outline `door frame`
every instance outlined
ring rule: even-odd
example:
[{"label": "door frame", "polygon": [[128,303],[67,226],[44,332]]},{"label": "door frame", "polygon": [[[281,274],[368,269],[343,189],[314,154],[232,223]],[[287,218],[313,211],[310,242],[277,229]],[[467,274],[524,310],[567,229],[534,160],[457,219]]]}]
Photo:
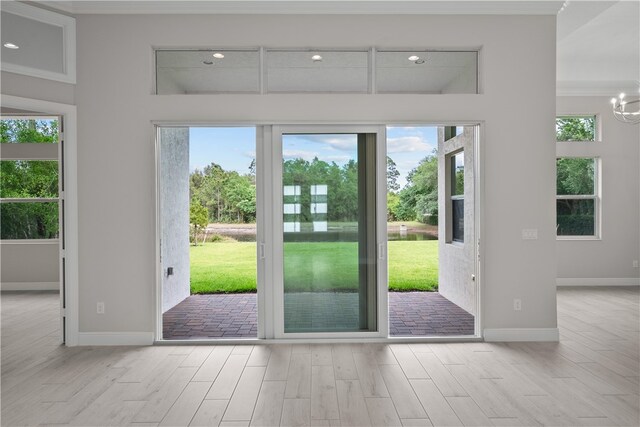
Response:
[{"label": "door frame", "polygon": [[[483,280],[482,256],[485,244],[482,235],[484,220],[484,184],[483,173],[485,129],[485,122],[478,120],[405,121],[399,120],[379,120],[366,122],[334,122],[340,124],[303,122],[245,121],[221,121],[157,120],[150,123],[155,128],[153,142],[155,149],[156,171],[155,175],[156,233],[155,245],[156,255],[156,276],[155,297],[156,301],[155,328],[155,342],[163,344],[198,343],[220,344],[258,342],[266,340],[273,343],[286,342],[314,342],[321,343],[340,342],[346,339],[350,341],[393,343],[414,342],[465,342],[482,341],[483,308],[482,304]],[[377,216],[376,232],[378,239],[378,258],[382,255],[384,262],[378,262],[378,280],[384,280],[384,286],[378,286],[378,331],[333,334],[314,333],[288,334],[276,334],[273,286],[261,286],[261,281],[270,281],[274,276],[274,230],[272,226],[277,217],[273,212],[274,196],[272,190],[275,177],[274,168],[280,168],[278,177],[282,173],[281,157],[277,157],[278,162],[274,163],[275,149],[273,141],[275,132],[282,134],[282,129],[317,130],[325,133],[342,129],[352,134],[356,128],[365,133],[375,133],[379,136],[376,149],[378,166],[377,183],[377,210],[385,213]],[[173,127],[191,126],[208,127],[256,127],[257,205],[258,218],[262,218],[263,224],[258,223],[257,238],[257,266],[258,282],[257,303],[266,309],[258,311],[258,338],[195,340],[162,340],[162,290],[160,257],[160,213],[159,198],[160,172],[158,142],[158,127]],[[386,131],[387,126],[457,126],[475,126],[474,157],[474,176],[475,206],[474,210],[476,261],[476,301],[475,336],[403,337],[392,337],[388,335],[388,281],[386,227]],[[379,237],[381,232],[386,237],[382,242]],[[379,312],[384,311],[384,321]]]},{"label": "door frame", "polygon": [[63,213],[59,220],[61,225],[59,240],[60,317],[61,323],[65,327],[61,331],[65,346],[79,346],[79,324],[78,313],[79,307],[78,220],[78,211],[77,146],[77,107],[73,105],[7,95],[2,95],[2,107],[33,111],[44,114],[59,117],[64,127],[59,130],[60,140],[65,142],[59,145],[59,163],[64,165],[62,179],[64,183],[64,190],[59,193],[60,207],[64,202],[64,209],[60,208]]},{"label": "door frame", "polygon": [[282,164],[283,160],[282,135],[288,134],[376,134],[376,220],[375,229],[377,249],[376,286],[377,308],[376,331],[350,332],[318,332],[284,333],[284,303],[283,246],[283,195],[281,191],[274,191],[265,206],[272,214],[269,240],[272,244],[272,275],[270,279],[272,295],[272,306],[265,307],[265,311],[272,310],[274,339],[311,339],[380,338],[388,337],[388,320],[386,242],[386,125],[276,125],[272,127],[271,156],[271,189],[279,189],[282,185]]}]

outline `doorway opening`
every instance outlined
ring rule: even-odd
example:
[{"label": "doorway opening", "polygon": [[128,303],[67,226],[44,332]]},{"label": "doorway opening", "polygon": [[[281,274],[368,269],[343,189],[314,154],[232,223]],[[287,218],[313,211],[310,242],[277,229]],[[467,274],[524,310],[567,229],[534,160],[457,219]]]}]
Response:
[{"label": "doorway opening", "polygon": [[388,126],[387,131],[387,221],[389,295],[389,335],[393,337],[470,336],[475,335],[476,289],[475,275],[476,259],[474,202],[475,182],[473,160],[476,126]]},{"label": "doorway opening", "polygon": [[[0,165],[0,242],[3,258],[1,275],[2,291],[14,291],[12,298],[33,300],[39,294],[44,313],[51,311],[58,314],[60,321],[40,325],[43,331],[61,338],[59,342],[66,343],[66,334],[65,251],[64,203],[63,132],[62,117],[53,115],[3,107],[0,119],[0,142],[2,146],[2,158]],[[59,299],[59,306],[43,303]],[[59,294],[53,298],[49,295],[42,295],[43,292]]]},{"label": "doorway opening", "polygon": [[162,270],[162,311],[163,339],[226,339],[257,338],[258,328],[257,316],[256,239],[256,129],[252,127],[196,127],[170,128],[162,127],[159,132],[161,180],[159,192],[161,208],[162,239],[161,246]]}]

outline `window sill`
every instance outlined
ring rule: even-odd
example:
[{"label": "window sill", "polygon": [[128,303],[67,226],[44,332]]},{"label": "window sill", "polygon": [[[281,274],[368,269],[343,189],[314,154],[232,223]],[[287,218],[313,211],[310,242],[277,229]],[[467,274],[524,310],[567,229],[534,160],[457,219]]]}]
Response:
[{"label": "window sill", "polygon": [[556,236],[556,240],[559,241],[601,241],[602,239],[601,237],[597,236]]},{"label": "window sill", "polygon": [[57,238],[55,239],[14,239],[0,240],[0,245],[8,244],[15,245],[13,244],[24,245],[32,245],[39,244],[37,245],[48,244],[52,244],[59,245],[61,241]]}]

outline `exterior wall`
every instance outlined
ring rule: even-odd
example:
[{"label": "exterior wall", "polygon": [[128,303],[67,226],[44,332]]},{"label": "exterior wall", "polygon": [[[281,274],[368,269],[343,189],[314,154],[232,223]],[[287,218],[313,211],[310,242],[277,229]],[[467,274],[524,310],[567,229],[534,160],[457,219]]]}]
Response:
[{"label": "exterior wall", "polygon": [[[162,128],[160,136],[161,174],[161,232],[162,242],[161,246],[163,298],[162,311],[165,312],[189,296],[190,292],[189,225],[189,128]],[[167,272],[168,267],[173,267],[173,274],[169,276]]]},{"label": "exterior wall", "polygon": [[[557,153],[558,157],[569,156],[600,157],[601,165],[601,238],[596,240],[561,240],[557,241],[558,263],[558,283],[584,284],[631,283],[639,284],[639,269],[633,267],[633,260],[640,260],[640,126],[617,122],[611,112],[610,97],[583,96],[585,97],[557,97],[557,115],[581,114],[594,114],[598,116],[599,130],[599,141],[591,143],[567,143],[557,144]],[[604,281],[592,280],[566,280],[568,279],[633,279],[627,280]]]},{"label": "exterior wall", "polygon": [[[483,327],[488,328],[556,328],[555,194],[555,144],[552,124],[555,113],[555,16],[395,16],[197,15],[82,15],[77,18],[78,83],[76,89],[78,120],[80,330],[91,332],[153,332],[155,321],[155,243],[154,120],[231,123],[433,123],[468,120],[482,122],[481,151],[483,178],[482,281]],[[453,47],[481,47],[481,95],[352,95],[348,94],[212,95],[153,95],[153,47],[192,46],[251,47],[260,45],[271,47],[325,46],[336,47],[373,46],[391,48],[407,46]],[[539,240],[523,242],[520,237],[522,228],[538,228]],[[106,314],[95,314],[95,301],[106,301]],[[512,299],[522,298],[522,311],[514,313]],[[515,96],[528,102],[512,109]]]},{"label": "exterior wall", "polygon": [[[439,274],[438,287],[439,293],[472,315],[476,316],[476,283],[472,277],[476,274],[475,253],[475,220],[474,213],[475,207],[474,166],[474,131],[472,127],[466,127],[463,134],[445,141],[443,127],[438,130],[438,210],[439,214],[438,225]],[[451,218],[452,204],[450,199],[451,189],[451,169],[448,155],[460,149],[464,149],[464,242],[449,242],[452,236],[451,227]]]},{"label": "exterior wall", "polygon": [[0,256],[2,260],[0,272],[1,290],[32,290],[59,289],[59,243],[57,239],[47,242],[34,241],[26,242],[0,242]]}]

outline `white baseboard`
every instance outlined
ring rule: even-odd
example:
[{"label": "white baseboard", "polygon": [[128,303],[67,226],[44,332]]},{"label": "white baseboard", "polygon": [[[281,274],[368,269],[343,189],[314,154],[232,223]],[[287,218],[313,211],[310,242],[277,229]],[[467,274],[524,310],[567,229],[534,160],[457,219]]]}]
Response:
[{"label": "white baseboard", "polygon": [[0,285],[0,290],[5,291],[34,291],[55,290],[59,291],[60,287],[59,282],[2,282]]},{"label": "white baseboard", "polygon": [[640,278],[556,278],[556,284],[558,287],[567,286],[640,286]]},{"label": "white baseboard", "polygon": [[559,328],[505,328],[501,329],[484,329],[484,342],[546,342],[550,341],[555,342],[559,341]]},{"label": "white baseboard", "polygon": [[137,346],[152,345],[154,341],[154,336],[153,332],[78,332],[78,346],[125,346],[130,345]]}]

